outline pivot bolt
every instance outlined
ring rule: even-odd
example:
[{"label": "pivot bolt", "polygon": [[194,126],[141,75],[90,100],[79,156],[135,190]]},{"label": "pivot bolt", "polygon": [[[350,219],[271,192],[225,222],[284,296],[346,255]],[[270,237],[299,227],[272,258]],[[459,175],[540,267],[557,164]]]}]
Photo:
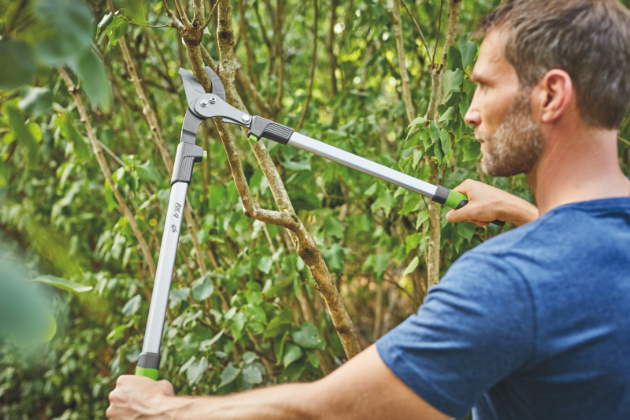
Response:
[{"label": "pivot bolt", "polygon": [[200,106],[202,107],[206,107],[209,103],[206,99],[204,99],[200,101]]},{"label": "pivot bolt", "polygon": [[241,118],[243,122],[248,123],[250,121],[251,117],[249,115],[245,114],[243,114]]},{"label": "pivot bolt", "polygon": [[209,102],[210,100],[210,104],[212,104],[216,103],[216,97],[210,97]]}]

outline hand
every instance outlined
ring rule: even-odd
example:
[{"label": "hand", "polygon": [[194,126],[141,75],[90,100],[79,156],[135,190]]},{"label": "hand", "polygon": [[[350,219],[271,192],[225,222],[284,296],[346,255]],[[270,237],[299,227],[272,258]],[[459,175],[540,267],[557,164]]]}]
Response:
[{"label": "hand", "polygon": [[447,213],[446,218],[449,222],[458,222],[463,221],[472,222],[482,226],[487,226],[490,221],[499,220],[510,222],[518,226],[534,220],[538,217],[538,210],[535,206],[520,198],[484,183],[467,179],[453,190],[462,193],[468,196],[469,203],[465,206],[457,210],[453,209]]},{"label": "hand", "polygon": [[174,392],[172,384],[166,380],[156,381],[142,376],[124,375],[117,378],[116,387],[109,395],[110,405],[106,411],[106,415],[109,420],[135,420],[148,419],[155,420],[163,418],[162,402],[165,398],[174,396]]}]

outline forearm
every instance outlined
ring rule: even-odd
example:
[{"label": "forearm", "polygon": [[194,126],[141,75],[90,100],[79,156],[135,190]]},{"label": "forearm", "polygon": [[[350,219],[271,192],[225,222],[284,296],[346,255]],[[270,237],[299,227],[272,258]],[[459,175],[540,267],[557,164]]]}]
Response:
[{"label": "forearm", "polygon": [[316,403],[308,397],[312,392],[308,389],[314,384],[287,384],[224,396],[190,397],[164,397],[161,403],[164,419],[211,420],[227,420],[252,419],[263,420],[286,419],[316,419],[318,408]]}]

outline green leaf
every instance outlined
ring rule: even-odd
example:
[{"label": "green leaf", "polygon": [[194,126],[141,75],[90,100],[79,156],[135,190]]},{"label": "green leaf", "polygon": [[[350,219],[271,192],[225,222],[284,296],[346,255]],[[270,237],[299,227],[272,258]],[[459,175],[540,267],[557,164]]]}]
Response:
[{"label": "green leaf", "polygon": [[24,122],[24,117],[22,113],[19,109],[14,100],[5,104],[4,111],[8,118],[9,124],[13,129],[15,137],[20,145],[24,147],[30,164],[34,164],[36,162],[39,149],[37,140],[31,131]]},{"label": "green leaf", "polygon": [[302,351],[300,347],[294,344],[287,343],[285,347],[283,359],[283,365],[285,368],[295,361],[300,359],[302,355]]},{"label": "green leaf", "polygon": [[49,112],[52,108],[52,93],[49,88],[39,88],[35,87],[33,88],[29,88],[24,97],[19,101],[18,105],[20,109],[30,116],[33,117]]},{"label": "green leaf", "polygon": [[113,22],[113,15],[110,11],[110,13],[105,14],[102,19],[97,26],[96,36],[97,38],[100,33],[101,29],[106,27]]},{"label": "green leaf", "polygon": [[118,326],[113,330],[106,336],[106,340],[109,344],[113,342],[122,335],[124,331],[128,329],[131,326],[128,324],[124,324],[126,325],[122,325]]},{"label": "green leaf", "polygon": [[127,301],[127,303],[123,306],[122,311],[122,313],[126,316],[131,316],[133,315],[139,310],[141,302],[141,296],[138,294],[133,297]]},{"label": "green leaf", "polygon": [[467,161],[476,160],[479,156],[481,152],[480,148],[482,144],[474,139],[468,139],[463,146],[463,161]]},{"label": "green leaf", "polygon": [[3,63],[0,67],[0,90],[5,91],[11,91],[29,82],[34,76],[36,67],[34,58],[31,50],[28,45],[20,41],[12,40],[2,40],[0,43],[0,62]]},{"label": "green leaf", "polygon": [[255,353],[251,351],[248,351],[243,354],[242,359],[244,363],[249,364],[258,359],[258,357]]},{"label": "green leaf", "polygon": [[111,45],[116,46],[118,41],[127,31],[129,25],[127,21],[115,15],[113,22],[107,26],[106,33],[110,41]]},{"label": "green leaf", "polygon": [[212,339],[201,341],[199,349],[202,351],[209,351],[212,346],[215,343],[223,336],[225,330],[221,330],[220,332],[215,335]]},{"label": "green leaf", "polygon": [[145,181],[159,183],[164,179],[160,174],[155,164],[152,160],[148,160],[143,164],[135,167],[137,173],[139,178]]},{"label": "green leaf", "polygon": [[289,381],[297,381],[300,377],[306,368],[306,364],[304,360],[298,360],[290,365],[282,372],[281,376]]},{"label": "green leaf", "polygon": [[439,140],[440,136],[440,130],[439,126],[435,121],[431,121],[430,126],[430,136],[431,140],[435,141]]},{"label": "green leaf", "polygon": [[418,246],[422,239],[422,234],[418,233],[414,233],[414,234],[409,235],[405,238],[406,248],[406,253],[408,254],[414,249]]},{"label": "green leaf", "polygon": [[457,115],[457,108],[456,106],[452,106],[447,109],[439,118],[438,122],[450,121],[456,119]]},{"label": "green leaf", "polygon": [[210,185],[208,188],[208,209],[215,209],[223,205],[226,199],[226,191],[225,187],[218,185]]},{"label": "green leaf", "polygon": [[188,383],[191,387],[200,381],[208,366],[208,362],[204,356],[198,361],[194,362],[190,365],[186,371]]},{"label": "green leaf", "polygon": [[470,241],[473,237],[476,229],[476,225],[474,223],[466,222],[461,222],[457,223],[457,231],[459,235],[463,237],[467,240]]},{"label": "green leaf", "polygon": [[188,297],[190,290],[190,288],[177,288],[179,289],[174,289],[170,291],[169,298],[169,305],[172,309],[174,307],[182,301],[186,300]]},{"label": "green leaf", "polygon": [[331,217],[324,220],[322,226],[325,232],[332,237],[335,237],[341,240],[344,236],[345,227],[336,217]]},{"label": "green leaf", "polygon": [[223,371],[221,375],[221,382],[217,388],[220,388],[233,382],[237,378],[241,371],[240,369],[236,367],[230,362]]},{"label": "green leaf", "polygon": [[381,279],[382,275],[389,265],[390,259],[390,253],[381,253],[383,254],[378,254],[374,256],[374,261],[373,266],[377,279]]},{"label": "green leaf", "polygon": [[259,270],[266,274],[269,274],[271,267],[273,263],[271,259],[272,258],[270,258],[266,256],[262,256],[258,261],[256,265]]},{"label": "green leaf", "polygon": [[451,70],[453,71],[457,69],[463,69],[464,67],[462,64],[462,56],[460,52],[457,48],[453,46],[449,46],[447,59],[448,63],[447,70]]},{"label": "green leaf", "polygon": [[204,275],[204,276],[196,280],[192,284],[192,291],[191,295],[193,299],[200,301],[205,300],[213,294],[214,288],[212,281],[208,275]]},{"label": "green leaf", "polygon": [[321,349],[325,348],[325,342],[321,337],[315,325],[308,321],[305,321],[301,326],[299,330],[295,331],[292,335],[293,340],[302,347],[309,349],[314,349],[318,348]]},{"label": "green leaf", "polygon": [[459,69],[453,71],[448,69],[443,76],[443,96],[445,100],[448,99],[448,96],[451,91],[459,91],[460,87],[464,80],[464,76],[463,72]]},{"label": "green leaf", "polygon": [[145,19],[144,0],[121,0],[121,10],[135,22],[138,23],[147,23]]},{"label": "green leaf", "polygon": [[419,257],[417,256],[415,256],[410,263],[406,268],[403,273],[403,276],[405,276],[413,272],[418,267],[419,263]]},{"label": "green leaf", "polygon": [[111,85],[106,71],[100,59],[90,47],[74,59],[70,60],[69,65],[78,75],[84,90],[89,99],[100,108],[106,112],[111,109],[112,95]]},{"label": "green leaf", "polygon": [[344,250],[339,244],[335,243],[328,249],[322,250],[322,254],[324,257],[328,266],[329,270],[333,272],[339,273],[343,271],[344,259]]},{"label": "green leaf", "polygon": [[310,159],[306,159],[301,161],[295,161],[285,160],[283,165],[285,169],[297,171],[305,170],[309,170],[311,169],[310,164]]},{"label": "green leaf", "polygon": [[239,340],[242,335],[243,328],[246,321],[246,317],[244,313],[237,313],[233,318],[228,321],[231,326],[230,332],[235,340]]},{"label": "green leaf", "polygon": [[270,320],[264,333],[263,338],[265,340],[268,338],[273,338],[286,331],[288,331],[293,321],[283,316],[277,316]]},{"label": "green leaf", "polygon": [[262,373],[258,367],[254,365],[249,365],[251,366],[246,366],[243,370],[243,378],[246,382],[250,384],[255,385],[262,383],[263,379]]},{"label": "green leaf", "polygon": [[371,207],[371,211],[374,212],[381,208],[383,209],[386,216],[390,214],[394,201],[393,195],[389,189],[382,189],[379,194],[378,197]]},{"label": "green leaf", "polygon": [[306,352],[309,363],[314,367],[318,369],[320,361],[315,351],[311,350],[310,350]]},{"label": "green leaf", "polygon": [[81,293],[89,291],[94,287],[85,285],[61,278],[48,275],[36,277],[33,281],[34,281],[50,285],[60,289],[68,291],[77,293]]},{"label": "green leaf", "polygon": [[73,145],[74,152],[78,159],[83,160],[87,158],[90,154],[89,145],[79,132],[67,113],[63,113],[55,117],[54,121],[56,126],[59,128],[61,134],[67,141]]},{"label": "green leaf", "polygon": [[472,64],[477,54],[478,48],[476,44],[468,39],[468,36],[464,36],[458,41],[458,45],[461,52],[462,58],[463,68],[465,68]]},{"label": "green leaf", "polygon": [[93,24],[93,17],[90,9],[85,2],[78,0],[36,0],[34,9],[35,14],[41,23],[47,30],[47,35],[41,38],[36,45],[38,55],[52,65],[58,65],[71,58],[79,56],[88,49],[92,38]]},{"label": "green leaf", "polygon": [[449,133],[445,129],[441,129],[440,135],[441,143],[441,148],[443,152],[446,159],[448,160],[449,154],[451,151],[451,141]]}]

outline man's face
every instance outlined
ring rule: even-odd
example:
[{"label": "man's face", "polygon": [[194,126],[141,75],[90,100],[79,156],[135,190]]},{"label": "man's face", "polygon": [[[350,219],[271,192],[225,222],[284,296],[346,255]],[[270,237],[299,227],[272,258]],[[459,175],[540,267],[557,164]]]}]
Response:
[{"label": "man's face", "polygon": [[470,77],[478,86],[465,118],[466,122],[475,127],[475,137],[481,142],[482,160],[482,170],[487,174],[493,176],[510,176],[531,171],[543,150],[544,140],[541,132],[531,117],[529,90],[521,88],[515,68],[503,57],[503,42],[501,38],[506,36],[499,30],[492,30],[481,45],[479,58]]}]

